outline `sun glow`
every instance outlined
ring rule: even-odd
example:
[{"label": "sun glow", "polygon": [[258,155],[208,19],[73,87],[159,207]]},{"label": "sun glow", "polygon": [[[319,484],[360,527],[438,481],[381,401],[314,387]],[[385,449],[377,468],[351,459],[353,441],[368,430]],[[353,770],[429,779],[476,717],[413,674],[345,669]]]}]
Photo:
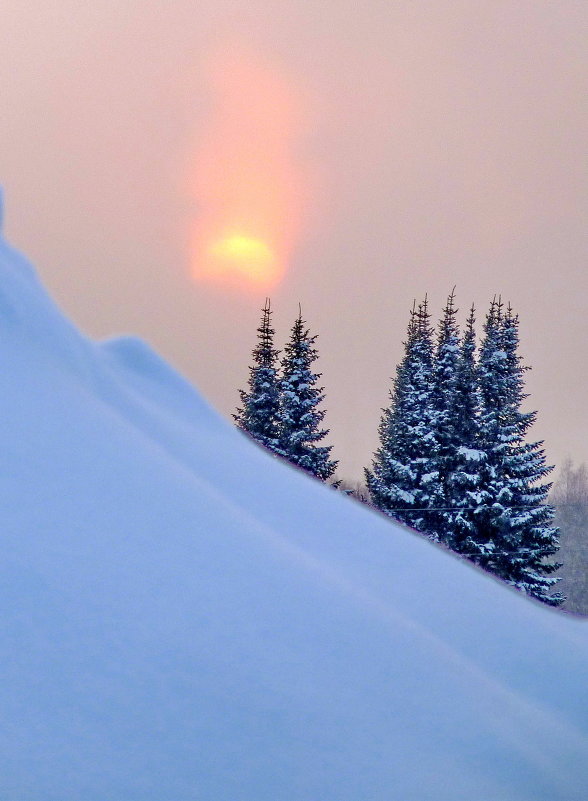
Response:
[{"label": "sun glow", "polygon": [[299,234],[308,181],[295,156],[303,130],[303,116],[299,101],[290,83],[284,80],[271,65],[233,47],[230,56],[225,50],[210,61],[209,70],[212,103],[208,130],[200,142],[191,189],[197,203],[197,215],[191,237],[192,272],[195,279],[228,283],[242,287],[269,288],[282,278]]},{"label": "sun glow", "polygon": [[210,246],[208,253],[222,271],[231,270],[237,271],[247,277],[257,281],[265,281],[271,278],[275,270],[275,255],[267,244],[261,240],[256,238],[238,234],[233,234],[221,239]]}]

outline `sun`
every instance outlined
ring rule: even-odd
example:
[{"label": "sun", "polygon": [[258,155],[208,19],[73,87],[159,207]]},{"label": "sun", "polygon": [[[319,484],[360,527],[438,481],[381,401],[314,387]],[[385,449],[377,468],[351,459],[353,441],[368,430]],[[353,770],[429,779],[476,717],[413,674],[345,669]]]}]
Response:
[{"label": "sun", "polygon": [[190,193],[196,202],[197,213],[187,232],[190,264],[193,278],[240,289],[267,290],[279,284],[286,274],[300,236],[308,194],[309,178],[306,164],[299,159],[300,143],[307,130],[306,102],[297,86],[272,62],[240,47],[223,47],[209,57],[206,68],[210,93],[210,115],[203,121],[193,166],[189,168]]},{"label": "sun", "polygon": [[225,236],[213,242],[209,248],[207,254],[214,272],[218,274],[236,272],[254,281],[264,282],[275,273],[276,256],[270,246],[262,239],[240,233],[233,233]]}]

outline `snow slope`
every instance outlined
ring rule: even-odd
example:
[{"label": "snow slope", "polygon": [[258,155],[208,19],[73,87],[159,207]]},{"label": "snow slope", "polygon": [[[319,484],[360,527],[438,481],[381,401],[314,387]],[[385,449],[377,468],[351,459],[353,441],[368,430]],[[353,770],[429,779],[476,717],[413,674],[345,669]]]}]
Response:
[{"label": "snow slope", "polygon": [[0,587],[0,801],[462,801],[583,801],[588,795],[588,632],[585,623],[539,606],[424,541],[269,457],[216,415],[196,392],[144,344],[130,337],[97,345],[82,336],[53,305],[26,260],[0,241],[0,406],[2,410],[0,496],[2,549]]}]

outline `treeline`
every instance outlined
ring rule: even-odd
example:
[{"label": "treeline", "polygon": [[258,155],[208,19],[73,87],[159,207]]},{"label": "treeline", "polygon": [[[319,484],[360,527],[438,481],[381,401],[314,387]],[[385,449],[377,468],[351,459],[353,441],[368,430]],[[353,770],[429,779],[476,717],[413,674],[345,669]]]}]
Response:
[{"label": "treeline", "polygon": [[[523,412],[525,368],[519,355],[518,317],[498,299],[494,299],[486,316],[481,343],[477,344],[473,306],[462,335],[457,322],[454,294],[450,294],[435,333],[426,300],[412,308],[404,350],[379,427],[379,446],[365,474],[370,503],[380,511],[459,553],[516,588],[554,607],[564,602],[563,594],[551,590],[560,579],[551,575],[561,566],[552,560],[558,549],[557,529],[553,525],[554,509],[546,503],[550,485],[544,481],[552,468],[546,467],[542,443],[525,441],[537,412]],[[324,399],[324,388],[315,386],[321,375],[311,370],[317,355],[316,336],[311,336],[299,313],[279,366],[269,300],[265,304],[249,374],[249,390],[240,392],[242,404],[234,417],[238,426],[265,447],[323,481],[332,476],[338,463],[330,458],[331,447],[319,444],[329,432],[320,428],[325,412],[318,407]]]},{"label": "treeline", "polygon": [[549,502],[556,508],[554,521],[560,532],[560,550],[558,556],[563,564],[558,573],[562,579],[562,584],[566,597],[565,610],[588,616],[588,470],[585,463],[575,467],[569,456],[563,463],[558,477],[549,496]]}]

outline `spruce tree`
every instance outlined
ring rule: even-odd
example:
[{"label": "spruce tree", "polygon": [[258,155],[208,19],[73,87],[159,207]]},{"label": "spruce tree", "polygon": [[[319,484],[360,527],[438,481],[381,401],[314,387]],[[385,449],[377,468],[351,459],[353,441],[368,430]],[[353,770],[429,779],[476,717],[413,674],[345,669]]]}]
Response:
[{"label": "spruce tree", "polygon": [[365,471],[366,481],[373,504],[384,513],[436,539],[439,531],[439,512],[435,510],[443,504],[438,463],[439,447],[436,435],[437,428],[432,376],[433,354],[432,332],[426,299],[417,309],[413,308],[408,328],[404,357],[397,368],[389,407],[384,409],[379,428],[380,445],[374,456],[371,469]]},{"label": "spruce tree", "polygon": [[317,408],[324,399],[323,388],[315,386],[321,374],[312,372],[312,365],[319,355],[315,345],[317,334],[311,337],[300,312],[291,330],[291,337],[284,349],[284,354],[281,365],[280,400],[278,415],[279,435],[276,452],[301,469],[324,481],[331,477],[336,470],[337,462],[330,459],[331,446],[322,446],[317,444],[329,433],[327,429],[319,429],[326,412]]},{"label": "spruce tree", "polygon": [[481,405],[479,441],[485,456],[481,471],[481,484],[478,496],[479,503],[474,513],[477,551],[474,560],[516,588],[548,604],[556,606],[564,602],[561,593],[548,594],[558,579],[548,576],[560,565],[547,562],[558,550],[557,529],[550,525],[555,511],[545,503],[551,485],[542,482],[552,468],[546,465],[541,442],[525,443],[525,437],[536,418],[536,412],[521,412],[521,404],[525,399],[523,375],[528,368],[522,365],[518,350],[518,319],[509,308],[505,315],[500,301],[493,301],[486,321],[485,334],[480,353],[479,378]]},{"label": "spruce tree", "polygon": [[279,353],[274,347],[274,331],[271,326],[271,308],[270,299],[266,297],[260,324],[257,330],[258,338],[257,344],[252,353],[253,363],[249,368],[248,391],[240,390],[241,405],[233,416],[237,426],[259,443],[275,453],[278,447],[279,432],[278,428],[279,386],[276,364]]},{"label": "spruce tree", "polygon": [[457,369],[452,414],[452,427],[455,445],[451,470],[447,478],[447,522],[448,534],[446,542],[454,551],[475,555],[482,552],[478,546],[475,521],[473,510],[478,506],[483,466],[486,461],[486,452],[481,448],[480,435],[480,405],[478,387],[478,373],[475,356],[476,351],[475,310],[472,304],[461,344]]},{"label": "spruce tree", "polygon": [[439,326],[436,350],[433,367],[433,405],[435,412],[435,437],[438,445],[437,462],[439,473],[439,485],[438,492],[440,504],[443,508],[439,512],[436,522],[438,527],[437,535],[439,540],[450,544],[453,518],[452,513],[449,508],[449,490],[457,460],[457,452],[460,446],[459,433],[456,429],[457,410],[456,405],[456,397],[460,356],[460,338],[459,329],[456,319],[457,310],[454,303],[454,289],[447,300]]},{"label": "spruce tree", "polygon": [[390,403],[388,407],[382,410],[382,416],[378,427],[379,446],[374,455],[371,469],[364,470],[366,483],[372,504],[382,512],[400,521],[416,527],[419,521],[417,517],[407,517],[403,509],[416,508],[413,475],[409,467],[409,453],[407,431],[407,419],[409,408],[410,391],[409,380],[412,370],[414,344],[417,336],[417,325],[415,304],[413,305],[408,326],[403,358],[397,367],[392,389],[389,393]]}]

